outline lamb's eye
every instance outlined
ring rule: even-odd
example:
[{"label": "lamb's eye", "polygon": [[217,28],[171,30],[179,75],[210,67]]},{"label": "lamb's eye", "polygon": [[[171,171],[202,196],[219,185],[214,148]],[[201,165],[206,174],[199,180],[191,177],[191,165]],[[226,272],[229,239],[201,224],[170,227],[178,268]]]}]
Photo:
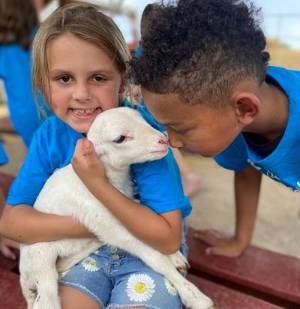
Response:
[{"label": "lamb's eye", "polygon": [[119,144],[125,141],[126,137],[127,136],[122,135],[120,136],[115,140],[114,141],[114,142]]}]

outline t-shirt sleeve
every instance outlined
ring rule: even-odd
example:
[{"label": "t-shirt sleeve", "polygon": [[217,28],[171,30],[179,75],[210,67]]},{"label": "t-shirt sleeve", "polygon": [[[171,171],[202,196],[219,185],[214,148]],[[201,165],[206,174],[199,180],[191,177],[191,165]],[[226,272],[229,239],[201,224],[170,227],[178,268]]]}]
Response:
[{"label": "t-shirt sleeve", "polygon": [[181,180],[180,173],[178,167],[171,150],[170,149],[168,155],[162,159],[144,163],[132,165],[132,176],[136,186],[141,204],[147,206],[157,213],[164,213],[180,209],[184,218],[189,215],[191,211],[191,205],[189,199],[184,195]]},{"label": "t-shirt sleeve", "polygon": [[216,156],[215,155],[214,159],[218,164],[224,168],[236,171],[239,171],[244,169],[249,166],[249,165],[247,161],[248,156],[247,153],[247,148],[244,139],[241,135],[239,135],[228,148]]},{"label": "t-shirt sleeve", "polygon": [[32,206],[34,203],[43,186],[53,171],[50,171],[51,165],[49,162],[49,156],[47,148],[47,144],[45,142],[45,135],[43,130],[38,130],[34,135],[31,144],[24,162],[17,176],[10,189],[7,199],[7,204],[12,205],[27,204]]}]

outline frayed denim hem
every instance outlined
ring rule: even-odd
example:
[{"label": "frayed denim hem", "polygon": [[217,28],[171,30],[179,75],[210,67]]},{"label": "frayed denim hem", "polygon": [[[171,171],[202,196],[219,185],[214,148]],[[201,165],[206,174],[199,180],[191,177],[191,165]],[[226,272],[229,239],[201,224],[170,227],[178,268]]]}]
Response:
[{"label": "frayed denim hem", "polygon": [[155,306],[142,304],[135,304],[121,305],[115,304],[111,304],[109,305],[104,309],[114,309],[131,308],[135,308],[152,309],[163,309],[163,308]]},{"label": "frayed denim hem", "polygon": [[98,297],[93,293],[86,288],[86,287],[79,284],[75,284],[63,281],[61,281],[58,283],[62,286],[67,286],[75,288],[83,292],[92,298],[100,305],[102,309],[105,308],[105,307],[99,297]]}]

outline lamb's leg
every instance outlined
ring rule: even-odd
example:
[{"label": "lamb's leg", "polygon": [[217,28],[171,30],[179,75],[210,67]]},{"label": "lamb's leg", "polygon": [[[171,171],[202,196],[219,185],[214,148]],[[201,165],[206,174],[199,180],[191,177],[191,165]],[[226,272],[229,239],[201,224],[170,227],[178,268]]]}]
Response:
[{"label": "lamb's leg", "polygon": [[23,276],[21,274],[20,279],[20,283],[23,295],[26,301],[27,305],[27,309],[33,309],[33,305],[37,296],[37,294],[34,285],[31,284],[29,280],[25,280]]},{"label": "lamb's leg", "polygon": [[179,251],[177,251],[177,252],[168,256],[170,259],[172,263],[180,272],[185,273],[186,273],[188,269],[190,266],[185,256]]},{"label": "lamb's leg", "polygon": [[[21,252],[20,261],[21,283],[23,292],[26,299],[31,303],[32,299],[29,292],[33,285],[36,291],[36,295],[32,309],[61,309],[61,306],[58,293],[58,274],[56,269],[57,251],[54,247],[50,248],[48,244],[45,246],[41,243],[22,249],[26,251]],[[26,279],[30,283],[26,285]]]},{"label": "lamb's leg", "polygon": [[[110,245],[116,246],[136,256],[142,260],[155,271],[161,274],[173,284],[174,284],[183,303],[187,308],[196,309],[205,309],[212,308],[213,304],[211,300],[207,296],[200,292],[198,288],[179,273],[173,264],[169,256],[163,254],[135,238],[130,234],[116,228],[114,231],[114,237],[109,237],[105,235]],[[103,236],[103,229],[99,234],[99,238]]]},{"label": "lamb's leg", "polygon": [[[33,309],[61,309],[61,305],[58,292],[58,275],[55,266],[55,262],[51,261],[51,267],[45,267],[42,273],[37,273],[35,278],[40,278],[37,283],[37,287],[38,295],[36,299],[34,304]],[[48,263],[44,265],[50,265]]]},{"label": "lamb's leg", "polygon": [[96,239],[92,239],[80,250],[82,251],[77,252],[66,257],[62,257],[58,259],[56,266],[59,273],[62,273],[68,270],[76,264],[78,263],[86,257],[88,256],[99,248],[99,247],[104,244]]},{"label": "lamb's leg", "polygon": [[158,252],[147,246],[144,246],[144,248],[140,248],[133,253],[143,260],[147,265],[157,272],[165,276],[176,288],[181,299],[183,303],[187,308],[196,309],[205,309],[212,308],[213,304],[210,298],[203,294],[195,285],[190,282],[178,272],[172,263],[169,257]]}]

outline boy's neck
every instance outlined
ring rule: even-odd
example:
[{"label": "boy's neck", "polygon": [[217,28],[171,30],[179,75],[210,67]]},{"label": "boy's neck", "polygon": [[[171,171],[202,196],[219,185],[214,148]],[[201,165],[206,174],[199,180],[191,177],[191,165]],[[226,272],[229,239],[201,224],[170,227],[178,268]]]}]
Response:
[{"label": "boy's neck", "polygon": [[259,94],[261,103],[259,109],[259,111],[255,120],[249,127],[245,128],[244,132],[245,131],[255,133],[264,137],[269,140],[273,140],[281,136],[283,133],[287,124],[289,107],[288,98],[281,88],[271,83],[263,82],[259,90]]}]

